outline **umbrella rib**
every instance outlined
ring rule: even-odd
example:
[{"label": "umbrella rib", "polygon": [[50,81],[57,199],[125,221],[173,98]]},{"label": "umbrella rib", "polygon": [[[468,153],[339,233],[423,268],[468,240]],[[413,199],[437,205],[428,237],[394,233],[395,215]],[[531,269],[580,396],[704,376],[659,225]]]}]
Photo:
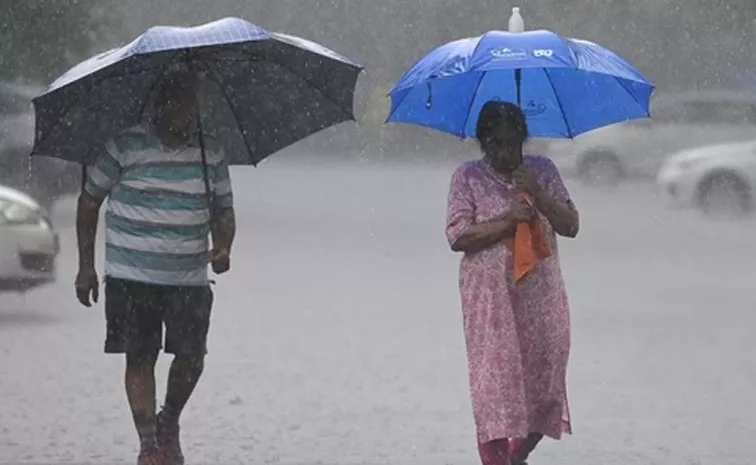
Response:
[{"label": "umbrella rib", "polygon": [[571,139],[573,138],[573,133],[567,120],[566,114],[560,98],[559,97],[553,81],[549,72],[547,68],[543,68],[545,74],[554,93],[555,98],[560,111],[560,113],[564,122],[568,137]]},{"label": "umbrella rib", "polygon": [[[470,54],[467,59],[472,60],[480,46],[482,41],[485,34],[477,37],[478,40],[475,46]],[[390,113],[386,120],[388,122],[394,114],[404,100],[412,91],[406,93],[404,97],[397,103],[395,110]],[[397,89],[400,91],[402,90],[413,89],[417,87],[417,85],[402,89]],[[471,107],[468,111],[468,115],[467,117],[469,120],[469,112],[471,109]],[[467,124],[467,120],[465,121],[465,128]],[[388,96],[391,96],[391,92],[389,92]],[[464,127],[463,129],[463,138],[464,136]],[[484,75],[487,71],[483,71]],[[476,87],[476,95],[477,93],[477,85]],[[453,76],[445,76],[448,77],[455,77]],[[421,62],[424,59],[420,59]],[[429,79],[430,81],[435,79]],[[478,87],[480,84],[479,80]],[[474,96],[473,101],[474,103]]]},{"label": "umbrella rib", "polygon": [[[484,77],[488,71],[482,71],[481,76],[476,85],[475,90],[468,109],[464,125],[462,129],[463,139],[465,135],[465,130],[470,117],[470,113],[480,86]],[[477,42],[470,55],[468,56],[471,61],[475,55],[480,47],[486,34],[484,33],[479,37]]]},{"label": "umbrella rib", "polygon": [[468,108],[466,115],[464,124],[462,128],[463,139],[466,133],[466,128],[469,121],[471,112],[477,96],[478,92],[483,80],[487,73],[487,71],[482,71],[481,75],[476,84],[475,89],[472,95]]},{"label": "umbrella rib", "polygon": [[[234,61],[251,61],[253,60],[266,63],[283,68],[298,78],[319,94],[326,98],[326,99],[345,116],[350,120],[354,120],[354,115],[345,110],[326,93],[295,71],[289,67],[280,63],[271,60],[263,59],[257,56],[248,53],[246,54],[251,58],[247,60],[242,60],[234,59]],[[240,124],[232,105],[229,100],[229,104],[238,124]],[[207,63],[202,60],[206,67],[212,70]],[[221,62],[228,60],[222,59],[212,60]],[[243,133],[242,132],[242,135],[248,147],[248,143]],[[253,159],[254,159],[254,155],[252,155],[251,149],[248,149]],[[224,92],[224,97],[228,98]]]},{"label": "umbrella rib", "polygon": [[311,82],[288,66],[277,62],[254,55],[246,51],[241,51],[249,57],[249,59],[241,59],[235,58],[231,59],[223,58],[210,60],[213,61],[223,62],[230,61],[255,61],[267,63],[277,66],[286,70],[297,77],[315,91],[323,96],[350,120],[354,119],[354,115],[347,111],[334,101],[333,98],[316,86]]},{"label": "umbrella rib", "polygon": [[347,111],[343,108],[330,96],[321,89],[316,86],[311,82],[288,66],[271,60],[263,59],[259,59],[259,57],[249,54],[249,52],[244,52],[257,59],[258,57],[259,61],[266,62],[284,69],[288,71],[292,74],[297,77],[315,91],[323,96],[341,112],[349,119],[354,119],[354,115]]},{"label": "umbrella rib", "polygon": [[568,42],[566,38],[559,34],[555,34],[558,39],[563,43],[569,52],[575,66],[575,69],[580,70],[579,63],[577,55]]},{"label": "umbrella rib", "polygon": [[217,74],[211,66],[203,60],[200,60],[210,73],[210,77],[219,87],[233,115],[238,127],[248,153],[250,157],[250,161],[255,165],[257,161],[256,158],[252,150],[236,110],[224,87],[217,76]]},{"label": "umbrella rib", "polygon": [[309,80],[302,76],[298,73],[288,66],[279,63],[273,62],[269,62],[287,70],[297,77],[305,83],[311,88],[323,96],[337,108],[345,116],[349,119],[354,119],[354,115],[350,112],[341,107],[333,98],[321,89],[316,86]]},{"label": "umbrella rib", "polygon": [[[411,92],[413,88],[410,88],[408,92],[405,93],[397,103],[393,111],[391,111],[386,119],[386,122],[390,122],[391,118],[398,110],[400,106]],[[393,101],[393,97],[391,93],[387,94]]]},{"label": "umbrella rib", "polygon": [[[616,76],[614,76],[614,78],[620,85],[631,97],[638,105],[640,108],[644,108],[644,106],[638,100],[636,96],[628,89],[627,88],[620,78]],[[646,111],[646,115],[650,117],[650,113]]]},{"label": "umbrella rib", "polygon": [[43,144],[60,124],[60,123],[77,104],[97,85],[101,84],[104,81],[114,78],[124,77],[151,71],[158,69],[164,69],[171,64],[169,62],[168,64],[151,68],[147,68],[136,72],[122,73],[121,74],[111,73],[98,79],[93,79],[95,82],[88,84],[86,93],[81,93],[76,97],[76,101],[70,105],[67,106],[60,116],[59,116],[50,130],[45,132],[46,136],[38,141],[39,145],[43,145]]}]

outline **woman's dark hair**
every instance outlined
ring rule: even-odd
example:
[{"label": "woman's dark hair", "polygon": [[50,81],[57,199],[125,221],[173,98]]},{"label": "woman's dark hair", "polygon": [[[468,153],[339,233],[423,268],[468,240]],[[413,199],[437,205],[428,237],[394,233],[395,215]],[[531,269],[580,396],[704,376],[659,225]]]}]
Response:
[{"label": "woman's dark hair", "polygon": [[503,131],[513,136],[512,141],[514,143],[524,144],[528,136],[528,132],[525,117],[520,107],[513,103],[504,101],[494,101],[492,100],[485,103],[480,111],[476,127],[476,137],[484,151],[489,141],[497,137]]}]

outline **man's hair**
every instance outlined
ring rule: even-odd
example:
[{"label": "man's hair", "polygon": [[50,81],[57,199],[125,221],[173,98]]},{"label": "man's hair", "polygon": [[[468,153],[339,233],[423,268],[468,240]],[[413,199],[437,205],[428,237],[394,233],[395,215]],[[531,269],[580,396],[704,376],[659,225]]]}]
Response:
[{"label": "man's hair", "polygon": [[513,103],[509,102],[492,100],[485,103],[480,111],[476,127],[476,137],[481,144],[484,144],[498,132],[503,128],[508,128],[512,130],[521,137],[520,143],[524,143],[527,140],[528,132],[525,116],[520,107]]},{"label": "man's hair", "polygon": [[175,70],[167,73],[160,77],[160,79],[155,88],[155,98],[154,100],[155,108],[158,109],[171,102],[179,100],[185,97],[188,92],[197,92],[199,82],[196,74],[192,72],[183,70]]}]

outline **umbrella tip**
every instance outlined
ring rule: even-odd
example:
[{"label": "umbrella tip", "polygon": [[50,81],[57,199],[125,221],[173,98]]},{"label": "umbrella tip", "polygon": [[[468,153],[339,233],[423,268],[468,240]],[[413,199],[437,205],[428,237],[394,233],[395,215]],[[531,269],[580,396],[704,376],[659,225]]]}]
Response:
[{"label": "umbrella tip", "polygon": [[517,6],[512,8],[512,14],[509,20],[509,32],[524,32],[525,28],[523,15],[522,17],[519,6]]}]

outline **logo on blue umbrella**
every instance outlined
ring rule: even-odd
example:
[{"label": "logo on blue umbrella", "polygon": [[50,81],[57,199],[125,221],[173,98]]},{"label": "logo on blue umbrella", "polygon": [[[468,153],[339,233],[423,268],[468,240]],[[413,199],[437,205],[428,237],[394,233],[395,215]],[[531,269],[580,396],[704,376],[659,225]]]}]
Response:
[{"label": "logo on blue umbrella", "polygon": [[529,100],[526,104],[521,106],[521,110],[526,117],[532,117],[546,112],[548,107],[544,104],[536,104],[533,100]]},{"label": "logo on blue umbrella", "polygon": [[[545,113],[547,110],[547,106],[542,103],[537,103],[533,100],[529,100],[528,102],[524,102],[521,106],[521,110],[526,117],[532,117],[541,114]],[[492,97],[492,100],[501,101],[508,101],[500,96]]]},{"label": "logo on blue umbrella", "polygon": [[504,47],[505,48],[494,49],[489,52],[494,58],[499,59],[518,60],[522,60],[527,58],[527,54],[525,50],[519,49],[515,49]]},{"label": "logo on blue umbrella", "polygon": [[554,54],[554,50],[552,49],[534,49],[533,52],[533,56],[537,58],[551,58]]}]

